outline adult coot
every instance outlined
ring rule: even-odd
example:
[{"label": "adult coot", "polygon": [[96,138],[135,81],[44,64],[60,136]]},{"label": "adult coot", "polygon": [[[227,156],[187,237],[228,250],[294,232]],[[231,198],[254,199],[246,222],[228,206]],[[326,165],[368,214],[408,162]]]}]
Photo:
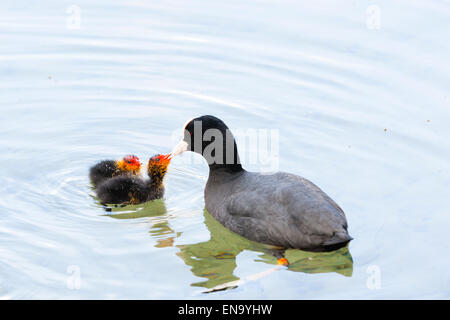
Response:
[{"label": "adult coot", "polygon": [[133,155],[128,155],[117,161],[113,160],[105,160],[98,163],[90,168],[90,179],[93,185],[96,186],[108,179],[116,176],[125,175],[136,175],[140,173],[141,164],[138,157]]},{"label": "adult coot", "polygon": [[[269,175],[246,171],[241,166],[235,140],[229,129],[222,120],[210,115],[206,115],[188,121],[184,128],[184,137],[173,151],[173,157],[185,151],[192,151],[200,154],[207,160],[210,169],[209,176],[204,192],[206,208],[211,214],[216,219],[229,229],[251,240],[283,248],[296,248],[311,251],[328,251],[335,250],[346,245],[352,238],[348,235],[346,218],[343,211],[332,199],[313,183],[302,177],[293,174],[281,172]],[[286,263],[285,259],[280,259],[279,263]]]},{"label": "adult coot", "polygon": [[147,168],[149,179],[145,180],[141,177],[128,175],[123,175],[111,178],[98,185],[96,189],[97,196],[103,204],[121,204],[125,205],[130,204],[137,204],[157,199],[162,198],[165,190],[163,182],[171,158],[170,155],[155,155],[149,159]]}]

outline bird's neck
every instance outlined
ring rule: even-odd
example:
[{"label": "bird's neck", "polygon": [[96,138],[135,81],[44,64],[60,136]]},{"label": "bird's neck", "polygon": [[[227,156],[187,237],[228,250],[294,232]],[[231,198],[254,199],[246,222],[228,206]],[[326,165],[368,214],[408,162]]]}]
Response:
[{"label": "bird's neck", "polygon": [[246,172],[239,163],[235,165],[210,165],[209,168],[210,168],[209,173],[208,182],[210,183],[214,183],[218,182],[220,183],[224,183],[228,181],[233,180]]},{"label": "bird's neck", "polygon": [[149,174],[149,178],[148,185],[151,186],[155,187],[162,186],[165,174],[166,173],[159,172],[155,172],[157,173],[153,173]]},{"label": "bird's neck", "polygon": [[241,172],[245,171],[240,163],[230,164],[218,164],[214,163],[210,165],[209,164],[210,174],[232,174]]},{"label": "bird's neck", "polygon": [[203,155],[209,164],[210,172],[213,173],[215,172],[220,173],[238,173],[244,170],[241,165],[236,143],[232,134],[228,139],[232,139],[232,143],[233,144],[229,145],[224,141],[222,152],[215,150],[211,156],[207,156]]}]

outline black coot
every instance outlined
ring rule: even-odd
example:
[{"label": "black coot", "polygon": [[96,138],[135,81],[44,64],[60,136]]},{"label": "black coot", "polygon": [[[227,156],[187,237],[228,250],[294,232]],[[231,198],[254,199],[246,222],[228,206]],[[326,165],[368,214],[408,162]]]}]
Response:
[{"label": "black coot", "polygon": [[[233,136],[224,122],[214,116],[206,115],[187,122],[184,130],[184,138],[174,149],[173,156],[186,151],[193,151],[203,155],[209,165],[210,171],[204,194],[205,198],[206,208],[218,221],[231,230],[251,240],[284,248],[296,248],[311,251],[328,251],[335,250],[346,245],[352,238],[348,235],[346,218],[342,209],[326,194],[319,188],[307,179],[293,174],[281,172],[270,175],[245,171],[240,164],[236,143]],[[216,137],[219,132],[223,137]]]},{"label": "black coot", "polygon": [[111,178],[98,185],[96,192],[97,196],[102,203],[107,204],[121,204],[125,205],[130,204],[137,204],[157,199],[162,198],[165,190],[163,180],[170,162],[170,155],[158,155],[151,157],[148,163],[148,173],[149,179],[144,180],[144,179],[138,176],[124,175]]},{"label": "black coot", "polygon": [[90,168],[90,179],[93,185],[96,186],[110,178],[117,176],[124,175],[136,175],[140,173],[141,164],[138,157],[133,155],[128,155],[123,158],[117,161],[113,160],[105,160],[98,163]]}]

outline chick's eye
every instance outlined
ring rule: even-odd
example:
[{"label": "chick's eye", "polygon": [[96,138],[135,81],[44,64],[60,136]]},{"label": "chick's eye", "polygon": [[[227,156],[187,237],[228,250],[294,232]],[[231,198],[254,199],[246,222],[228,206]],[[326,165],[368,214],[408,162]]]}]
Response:
[{"label": "chick's eye", "polygon": [[131,161],[129,160],[126,162],[129,164],[131,164]]},{"label": "chick's eye", "polygon": [[156,158],[155,161],[158,162],[161,160],[158,158]]}]

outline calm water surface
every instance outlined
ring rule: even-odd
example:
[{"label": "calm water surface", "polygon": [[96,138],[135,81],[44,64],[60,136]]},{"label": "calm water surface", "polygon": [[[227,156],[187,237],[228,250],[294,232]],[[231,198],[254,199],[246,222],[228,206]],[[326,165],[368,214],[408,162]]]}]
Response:
[{"label": "calm water surface", "polygon": [[[450,126],[449,2],[432,0],[359,2],[307,1],[102,1],[2,1],[0,8],[0,177],[0,297],[5,299],[48,298],[220,298],[224,299],[425,298],[450,298],[450,196]],[[264,272],[274,267],[275,258],[265,253],[263,246],[248,241],[223,228],[204,209],[203,189],[209,172],[205,162],[196,155],[186,154],[174,160],[167,175],[165,199],[138,206],[119,208],[108,214],[95,199],[87,176],[89,167],[100,159],[115,159],[132,152],[146,161],[152,154],[170,152],[185,120],[204,114],[215,114],[235,129],[266,129],[279,131],[278,169],[299,174],[315,182],[342,206],[348,218],[350,234],[356,239],[347,248],[331,253],[314,254],[291,249],[287,254],[292,266],[247,282],[233,289],[204,295],[202,290]],[[247,158],[258,152],[258,147],[241,141],[238,149]],[[261,163],[242,160],[248,170],[261,170]]]}]

